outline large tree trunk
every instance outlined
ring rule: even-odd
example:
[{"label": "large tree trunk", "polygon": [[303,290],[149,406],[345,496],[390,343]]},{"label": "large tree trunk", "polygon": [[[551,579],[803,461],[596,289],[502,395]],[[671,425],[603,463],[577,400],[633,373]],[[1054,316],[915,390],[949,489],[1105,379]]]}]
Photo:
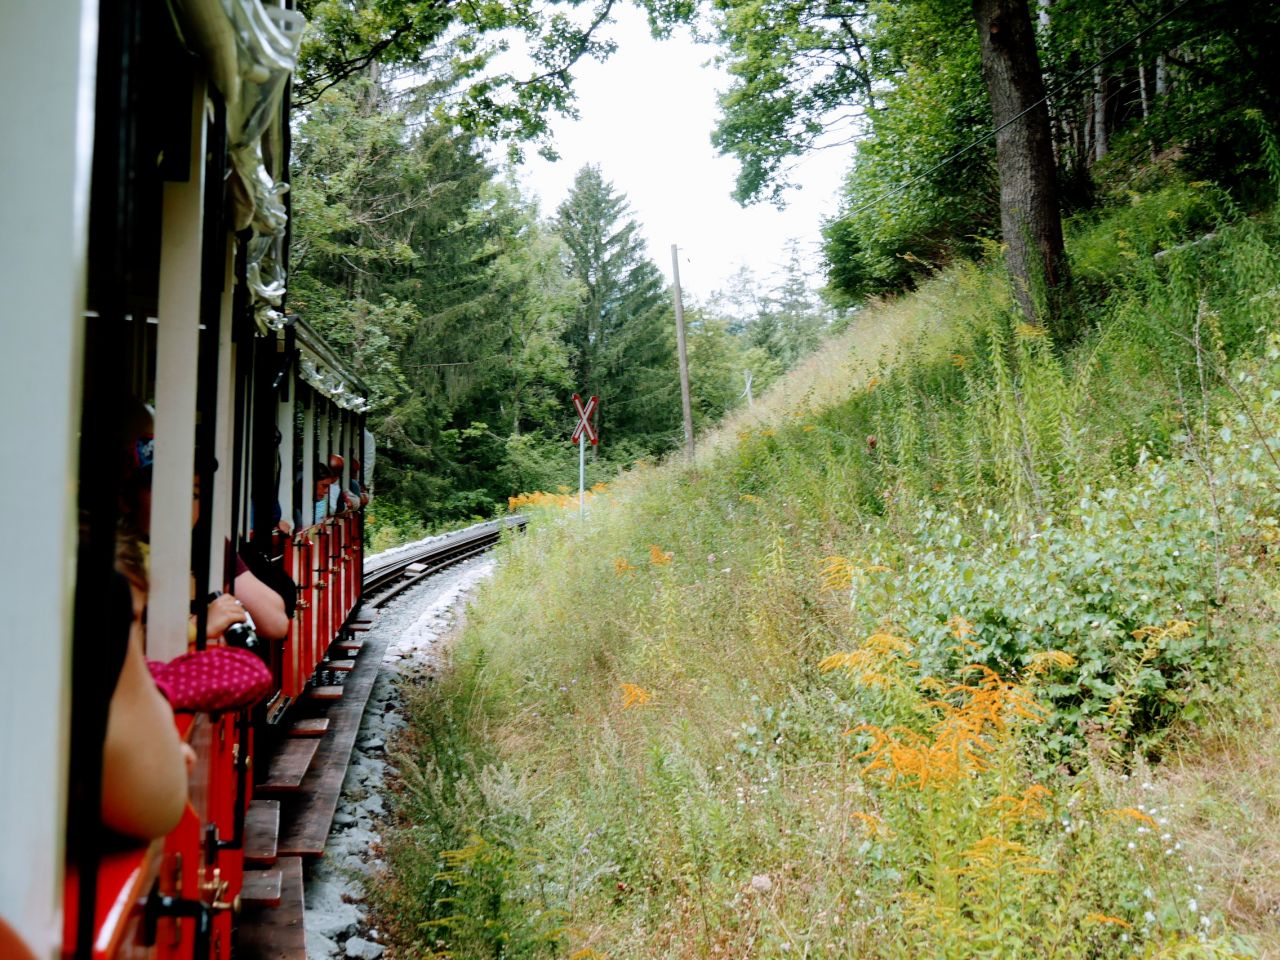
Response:
[{"label": "large tree trunk", "polygon": [[982,63],[997,129],[997,160],[1001,194],[1001,219],[1007,261],[1018,301],[1030,322],[1055,324],[1060,317],[1062,295],[1068,280],[1047,104],[1027,0],[972,0],[980,38]]}]

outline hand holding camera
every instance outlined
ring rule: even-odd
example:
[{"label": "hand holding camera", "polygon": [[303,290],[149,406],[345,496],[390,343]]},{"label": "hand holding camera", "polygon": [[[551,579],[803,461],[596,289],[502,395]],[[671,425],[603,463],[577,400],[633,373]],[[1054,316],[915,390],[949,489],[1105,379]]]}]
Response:
[{"label": "hand holding camera", "polygon": [[215,592],[210,595],[207,625],[207,635],[211,637],[221,636],[228,645],[258,652],[261,644],[252,618],[241,602],[232,596]]}]

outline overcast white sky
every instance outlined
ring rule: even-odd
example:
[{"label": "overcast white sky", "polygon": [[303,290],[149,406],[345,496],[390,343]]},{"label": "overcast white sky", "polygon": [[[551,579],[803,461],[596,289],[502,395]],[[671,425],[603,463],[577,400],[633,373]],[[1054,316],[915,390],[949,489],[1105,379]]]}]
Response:
[{"label": "overcast white sky", "polygon": [[787,209],[780,211],[765,203],[742,208],[731,197],[737,165],[734,159],[717,155],[709,140],[718,112],[716,93],[729,85],[725,74],[709,64],[715,48],[694,43],[685,31],[662,43],[651,38],[642,14],[628,4],[622,7],[610,34],[618,39],[618,51],[604,63],[578,64],[575,84],[581,117],[577,122],[558,118],[552,124],[559,161],[551,164],[530,152],[519,177],[540,199],[543,216],[551,216],[567,194],[578,168],[595,162],[618,191],[626,195],[648,243],[649,254],[670,279],[670,245],[679,243],[681,283],[689,299],[704,300],[744,263],[760,277],[770,276],[785,259],[784,246],[791,237],[802,242],[818,274],[821,220],[835,212],[840,181],[850,159],[847,150],[820,151],[801,161],[795,179],[804,189],[789,192]]}]

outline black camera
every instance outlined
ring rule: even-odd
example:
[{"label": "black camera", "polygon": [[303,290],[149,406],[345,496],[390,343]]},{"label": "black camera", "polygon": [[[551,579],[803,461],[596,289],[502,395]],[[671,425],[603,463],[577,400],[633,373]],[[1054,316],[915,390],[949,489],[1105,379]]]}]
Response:
[{"label": "black camera", "polygon": [[[255,624],[248,610],[244,609],[245,621],[233,623],[224,630],[223,637],[228,646],[238,647],[251,651],[261,657],[265,655],[264,644],[257,634]],[[223,594],[219,592],[214,592],[209,595],[208,602],[211,603]]]}]

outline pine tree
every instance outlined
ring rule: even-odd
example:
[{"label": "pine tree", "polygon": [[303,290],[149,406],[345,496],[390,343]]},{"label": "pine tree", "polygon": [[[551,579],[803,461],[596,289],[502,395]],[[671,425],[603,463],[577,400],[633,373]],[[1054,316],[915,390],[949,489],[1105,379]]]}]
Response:
[{"label": "pine tree", "polygon": [[601,396],[601,424],[607,440],[633,442],[639,451],[653,453],[671,446],[680,425],[678,376],[676,371],[672,309],[660,271],[647,256],[637,223],[631,216],[627,201],[603,177],[598,167],[587,165],[577,174],[571,193],[557,211],[557,226],[566,250],[566,270],[580,286],[581,298],[564,331],[576,390],[582,393]]}]

